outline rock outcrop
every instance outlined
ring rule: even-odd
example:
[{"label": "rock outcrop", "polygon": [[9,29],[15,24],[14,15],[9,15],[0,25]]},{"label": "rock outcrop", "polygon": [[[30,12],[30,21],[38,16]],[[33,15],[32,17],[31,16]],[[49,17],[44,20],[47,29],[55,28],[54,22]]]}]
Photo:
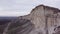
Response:
[{"label": "rock outcrop", "polygon": [[[40,5],[38,6],[33,9],[32,10],[30,14],[23,16],[18,17],[16,20],[13,20],[5,25],[4,27],[5,27],[2,33],[3,34],[51,34],[55,33],[54,29],[59,26],[60,26],[60,10],[56,8],[43,5]],[[58,33],[57,32],[57,34],[58,34]]]},{"label": "rock outcrop", "polygon": [[40,33],[45,34],[51,34],[55,32],[54,29],[55,28],[59,26],[60,26],[60,10],[57,8],[47,6],[43,5],[38,5],[40,6],[35,7],[31,12],[29,15],[21,16],[18,18],[23,18],[31,20],[32,24],[33,23],[35,27],[35,30],[30,34],[40,34],[38,33],[42,34]]}]

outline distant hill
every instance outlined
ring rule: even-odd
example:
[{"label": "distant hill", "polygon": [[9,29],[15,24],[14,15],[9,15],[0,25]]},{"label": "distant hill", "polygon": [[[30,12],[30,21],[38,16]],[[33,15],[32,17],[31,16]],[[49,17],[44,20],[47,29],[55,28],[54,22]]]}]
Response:
[{"label": "distant hill", "polygon": [[0,21],[2,19],[16,19],[18,17],[0,17]]},{"label": "distant hill", "polygon": [[0,25],[7,23],[14,19],[17,19],[17,17],[0,17]]}]

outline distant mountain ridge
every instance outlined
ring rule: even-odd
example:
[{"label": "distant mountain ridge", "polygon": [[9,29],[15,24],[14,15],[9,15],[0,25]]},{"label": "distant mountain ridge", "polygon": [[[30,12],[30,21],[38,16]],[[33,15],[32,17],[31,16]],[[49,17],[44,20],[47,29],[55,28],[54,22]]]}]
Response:
[{"label": "distant mountain ridge", "polygon": [[2,19],[16,19],[18,17],[0,17],[0,21]]},{"label": "distant mountain ridge", "polygon": [[0,17],[0,25],[7,23],[18,18],[19,17]]}]

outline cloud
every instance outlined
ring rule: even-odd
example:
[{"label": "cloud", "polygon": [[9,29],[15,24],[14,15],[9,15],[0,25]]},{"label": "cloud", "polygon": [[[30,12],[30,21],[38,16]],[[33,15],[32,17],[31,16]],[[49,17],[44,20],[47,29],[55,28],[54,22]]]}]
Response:
[{"label": "cloud", "polygon": [[[60,8],[60,5],[59,4],[60,4],[60,0],[0,0],[0,16],[1,14],[5,14],[7,11],[9,14],[6,14],[6,15],[10,15],[11,16],[10,14],[12,14],[13,16],[15,15],[18,16],[18,15],[15,14],[23,15],[26,14],[31,11],[31,10],[38,5],[40,5],[40,4],[44,4],[49,6],[52,6],[52,7],[57,7],[57,8]],[[22,14],[23,12],[24,14]],[[3,12],[5,12],[3,13]],[[21,13],[22,12],[22,13]],[[12,13],[13,13],[13,14]],[[20,13],[21,13],[21,14]],[[4,15],[3,16],[4,16]]]},{"label": "cloud", "polygon": [[21,16],[26,15],[30,12],[8,12],[4,11],[6,12],[0,12],[0,16]]},{"label": "cloud", "polygon": [[0,0],[0,7],[3,9],[0,9],[1,10],[15,10],[13,9],[17,10],[16,9],[22,10],[26,10],[27,8],[27,10],[31,8],[31,9],[40,4],[43,4],[53,6],[58,7],[60,2],[60,0]]},{"label": "cloud", "polygon": [[54,7],[59,8],[60,8],[60,4],[59,6],[60,0],[45,0],[43,3],[43,4]]}]

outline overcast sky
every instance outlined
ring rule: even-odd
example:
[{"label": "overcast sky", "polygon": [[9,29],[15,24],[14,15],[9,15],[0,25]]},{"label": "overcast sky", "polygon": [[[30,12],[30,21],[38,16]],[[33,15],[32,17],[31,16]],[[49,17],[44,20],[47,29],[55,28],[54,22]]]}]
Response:
[{"label": "overcast sky", "polygon": [[43,4],[49,6],[55,7],[60,9],[60,0],[0,0],[0,16],[19,16],[27,14],[35,7],[38,5]]}]

